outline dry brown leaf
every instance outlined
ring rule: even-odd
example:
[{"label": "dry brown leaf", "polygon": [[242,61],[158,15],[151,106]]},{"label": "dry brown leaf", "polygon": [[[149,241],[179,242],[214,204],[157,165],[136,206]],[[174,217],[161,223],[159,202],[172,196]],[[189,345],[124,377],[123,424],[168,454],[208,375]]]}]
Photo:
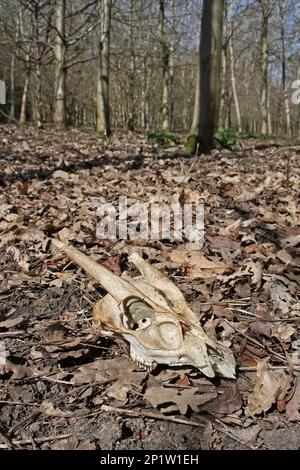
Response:
[{"label": "dry brown leaf", "polygon": [[287,403],[286,408],[286,414],[289,421],[294,422],[299,422],[300,420],[300,380],[298,376],[297,379],[294,393],[290,401]]},{"label": "dry brown leaf", "polygon": [[9,328],[14,327],[22,323],[24,320],[23,316],[20,315],[15,318],[9,319],[8,319],[4,321],[0,322],[0,328],[4,328],[8,329]]},{"label": "dry brown leaf", "polygon": [[200,406],[216,397],[216,392],[202,393],[201,395],[197,394],[198,390],[197,388],[192,388],[181,390],[176,389],[178,388],[168,388],[159,386],[157,387],[149,387],[144,394],[144,398],[154,407],[161,408],[161,412],[164,412],[164,406],[171,404],[175,404],[181,414],[184,415],[187,413],[189,406],[193,411],[198,412]]},{"label": "dry brown leaf", "polygon": [[69,383],[78,384],[91,384],[104,381],[116,380],[131,373],[136,370],[137,366],[133,362],[128,359],[124,357],[118,357],[120,358],[102,360],[100,359],[88,364],[83,365],[73,372],[73,376]]},{"label": "dry brown leaf", "polygon": [[67,412],[63,411],[57,407],[54,406],[53,402],[52,402],[49,400],[45,400],[41,403],[40,407],[40,411],[47,416],[60,417],[68,417],[72,416],[72,412],[68,411]]},{"label": "dry brown leaf", "polygon": [[239,410],[242,406],[243,403],[241,395],[237,384],[232,384],[232,386],[227,387],[223,393],[213,400],[201,407],[201,411],[207,412],[215,416],[221,416],[232,413]]},{"label": "dry brown leaf", "polygon": [[248,404],[245,410],[246,416],[253,416],[261,414],[263,412],[267,412],[277,400],[283,400],[291,386],[291,377],[282,370],[271,371],[267,370],[268,364],[268,359],[264,359],[257,362],[257,375],[256,382],[253,393],[250,396],[248,400]]},{"label": "dry brown leaf", "polygon": [[131,390],[135,393],[140,393],[142,388],[143,383],[149,374],[146,372],[134,372],[128,371],[127,373],[122,375],[118,380],[108,387],[106,391],[106,395],[119,401],[125,403],[128,397],[128,395]]},{"label": "dry brown leaf", "polygon": [[289,291],[289,288],[282,284],[281,282],[271,281],[266,284],[265,289],[269,290],[271,299],[273,303],[274,310],[278,310],[285,314],[289,312],[292,304],[295,301]]},{"label": "dry brown leaf", "polygon": [[227,248],[235,251],[240,249],[241,243],[242,242],[234,240],[227,236],[224,236],[220,235],[218,236],[208,236],[206,237],[210,244],[211,249],[216,250]]},{"label": "dry brown leaf", "polygon": [[210,260],[205,257],[203,253],[199,252],[193,252],[181,250],[173,250],[170,254],[170,258],[172,262],[181,266],[185,267],[186,273],[187,276],[193,279],[201,279],[210,278],[219,274],[223,274],[228,268],[226,264],[220,261],[214,260]]}]

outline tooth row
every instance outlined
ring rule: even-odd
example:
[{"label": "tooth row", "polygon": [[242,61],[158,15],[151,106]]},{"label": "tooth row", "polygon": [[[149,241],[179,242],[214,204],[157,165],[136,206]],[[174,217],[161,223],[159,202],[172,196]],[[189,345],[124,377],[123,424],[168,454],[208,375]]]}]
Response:
[{"label": "tooth row", "polygon": [[156,364],[153,362],[147,362],[142,358],[139,356],[137,356],[136,352],[133,350],[131,350],[130,354],[133,361],[135,362],[141,367],[145,368],[149,371],[150,371],[154,368]]}]

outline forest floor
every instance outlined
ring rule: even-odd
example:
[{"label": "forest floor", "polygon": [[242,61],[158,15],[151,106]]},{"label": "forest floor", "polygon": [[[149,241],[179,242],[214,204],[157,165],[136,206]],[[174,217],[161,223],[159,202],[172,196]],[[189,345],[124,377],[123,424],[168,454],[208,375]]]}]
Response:
[{"label": "forest floor", "polygon": [[[295,150],[282,150],[279,146],[293,143],[248,140],[236,151],[215,151],[213,155],[189,158],[147,143],[143,135],[119,133],[111,143],[98,141],[91,132],[80,130],[57,133],[53,131],[1,126],[0,131],[0,387],[0,448],[17,449],[158,449],[162,450],[237,449],[296,449],[300,447],[300,347],[299,252],[300,234],[299,197],[300,176],[299,153]],[[237,364],[237,380],[206,378],[194,369],[159,367],[150,373],[141,369],[129,359],[125,343],[102,335],[91,327],[92,305],[106,293],[63,254],[51,251],[46,236],[57,237],[67,240],[118,274],[132,269],[127,259],[129,253],[137,251],[162,271],[180,288],[208,334],[225,342],[234,353]],[[162,194],[168,202],[205,203],[205,242],[202,249],[194,252],[181,251],[178,240],[148,241],[99,240],[96,236],[96,209],[105,201],[117,203],[120,195],[139,202],[157,201]]]}]

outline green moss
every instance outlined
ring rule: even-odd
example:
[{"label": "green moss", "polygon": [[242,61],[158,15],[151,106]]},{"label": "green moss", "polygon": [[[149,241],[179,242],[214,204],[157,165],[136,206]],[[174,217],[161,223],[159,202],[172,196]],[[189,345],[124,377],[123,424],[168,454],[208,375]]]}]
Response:
[{"label": "green moss", "polygon": [[169,132],[165,131],[157,131],[150,133],[147,137],[148,143],[149,143],[153,145],[157,144],[164,148],[176,147],[179,143],[179,142],[175,135]]},{"label": "green moss", "polygon": [[182,153],[182,154],[186,156],[190,156],[196,154],[197,149],[199,142],[198,136],[196,135],[191,135],[189,136],[188,136],[187,140],[183,148]]},{"label": "green moss", "polygon": [[97,137],[101,140],[109,140],[107,141],[111,142],[113,137],[113,133],[112,132],[108,133],[105,131],[98,131],[97,133]]}]

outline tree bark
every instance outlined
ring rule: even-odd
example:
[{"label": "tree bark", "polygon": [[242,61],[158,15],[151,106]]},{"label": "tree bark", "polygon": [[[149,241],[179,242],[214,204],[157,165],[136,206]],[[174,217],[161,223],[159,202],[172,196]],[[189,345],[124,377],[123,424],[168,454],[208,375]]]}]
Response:
[{"label": "tree bark", "polygon": [[162,51],[162,115],[162,130],[170,130],[170,88],[169,84],[170,74],[169,67],[170,53],[168,44],[166,39],[165,30],[165,0],[160,0],[159,28],[160,40]]},{"label": "tree bark", "polygon": [[9,116],[11,121],[15,121],[15,64],[16,60],[14,52],[11,57],[10,74],[10,111]]},{"label": "tree bark", "polygon": [[258,0],[261,6],[262,12],[261,39],[261,65],[262,83],[260,104],[261,110],[261,134],[266,135],[271,134],[270,124],[269,101],[269,85],[268,64],[269,60],[268,47],[268,35],[269,23],[270,7],[269,0]]},{"label": "tree bark", "polygon": [[194,105],[194,109],[192,122],[190,134],[194,136],[198,136],[199,132],[200,110],[200,98],[201,92],[200,88],[201,88],[200,82],[201,84],[200,73],[200,51],[199,49],[198,60],[197,68],[196,83],[195,98]]},{"label": "tree bark", "polygon": [[109,136],[111,132],[110,121],[109,96],[109,76],[110,54],[110,36],[111,14],[111,8],[112,4],[111,0],[104,0],[99,1],[100,11],[100,21],[101,29],[100,34],[101,34],[99,46],[99,68],[98,72],[97,95],[96,101],[97,109],[97,119],[96,126],[98,134],[101,135]]},{"label": "tree bark", "polygon": [[281,50],[282,72],[282,86],[284,101],[285,123],[285,130],[288,137],[291,137],[291,125],[290,110],[288,94],[287,88],[286,77],[286,52],[285,29],[286,23],[285,12],[285,8],[283,0],[281,0],[279,4],[280,15],[281,23],[280,27],[281,31]]},{"label": "tree bark", "polygon": [[226,68],[227,46],[226,44],[222,46],[221,59],[221,83],[220,100],[219,121],[219,126],[224,126],[225,118],[225,109],[226,87]]},{"label": "tree bark", "polygon": [[26,65],[25,69],[26,73],[25,79],[22,96],[21,102],[21,106],[20,115],[19,121],[21,125],[24,125],[26,121],[26,111],[28,94],[30,81],[31,66],[30,63],[30,53],[26,53]]},{"label": "tree bark", "polygon": [[61,128],[66,127],[66,66],[65,62],[66,50],[65,25],[65,20],[66,0],[56,0],[56,34],[54,51],[55,59],[55,93],[54,116],[54,123],[56,127]]},{"label": "tree bark", "polygon": [[233,43],[232,36],[233,32],[231,26],[231,29],[228,47],[229,48],[230,64],[231,85],[235,107],[238,131],[240,134],[242,131],[242,126],[240,108],[238,96],[237,91],[235,73],[235,63],[234,58]]},{"label": "tree bark", "polygon": [[[214,134],[218,125],[220,98],[221,59],[223,26],[224,0],[204,0],[201,32],[199,65],[200,73],[198,83],[198,87],[200,81],[200,110],[198,134],[199,142],[207,148],[213,147]],[[195,107],[197,108],[198,104],[196,99]]]}]

